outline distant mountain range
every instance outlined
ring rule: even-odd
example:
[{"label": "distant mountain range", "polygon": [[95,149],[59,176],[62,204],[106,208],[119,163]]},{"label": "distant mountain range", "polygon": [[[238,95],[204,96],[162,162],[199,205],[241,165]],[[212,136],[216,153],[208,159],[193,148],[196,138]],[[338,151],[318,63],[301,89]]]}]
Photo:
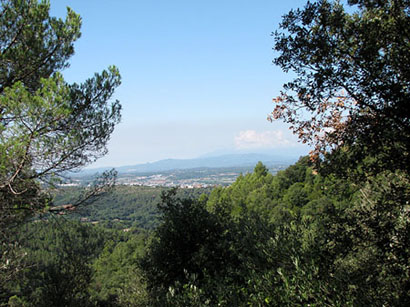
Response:
[{"label": "distant mountain range", "polygon": [[[138,173],[159,172],[183,169],[208,168],[237,167],[255,166],[260,161],[267,166],[282,164],[290,164],[296,162],[300,156],[292,155],[273,155],[254,153],[247,153],[245,154],[230,154],[217,156],[203,157],[192,159],[167,159],[154,162],[127,166],[116,167],[116,170],[121,174]],[[97,168],[95,169],[86,169],[75,175],[89,175],[106,170],[111,168]]]}]

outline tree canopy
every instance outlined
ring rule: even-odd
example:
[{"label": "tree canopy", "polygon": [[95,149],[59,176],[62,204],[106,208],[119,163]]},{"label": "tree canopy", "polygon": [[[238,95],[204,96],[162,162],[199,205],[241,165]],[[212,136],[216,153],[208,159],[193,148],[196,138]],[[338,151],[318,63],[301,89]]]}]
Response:
[{"label": "tree canopy", "polygon": [[[50,2],[44,1],[1,0],[0,5],[0,172],[0,242],[6,240],[8,230],[34,213],[48,208],[52,201],[47,189],[54,185],[65,172],[78,169],[89,164],[107,153],[107,143],[115,126],[120,120],[121,104],[117,101],[111,99],[115,89],[121,84],[119,70],[114,65],[80,84],[67,84],[60,71],[69,66],[68,60],[74,53],[73,43],[80,37],[81,18],[68,7],[66,20],[49,17]],[[105,181],[103,185],[111,180]]]},{"label": "tree canopy", "polygon": [[0,67],[1,86],[0,91],[0,166],[0,188],[3,195],[10,194],[10,200],[21,198],[30,191],[29,187],[39,189],[38,184],[51,184],[54,177],[66,171],[77,169],[93,162],[107,152],[106,145],[115,124],[119,122],[121,106],[118,101],[110,101],[115,88],[120,84],[120,76],[118,70],[113,66],[80,84],[67,84],[59,71],[68,66],[68,59],[74,53],[73,44],[80,36],[81,18],[68,7],[66,21],[48,16],[49,6],[48,1],[27,1],[9,0],[0,2],[0,24],[1,28],[0,45],[1,50]]},{"label": "tree canopy", "polygon": [[351,160],[361,161],[367,155],[377,156],[378,161],[383,162],[383,166],[398,169],[408,168],[410,164],[409,158],[410,130],[409,126],[410,70],[409,62],[410,56],[410,2],[405,0],[370,1],[364,0],[350,0],[346,2],[352,7],[347,9],[338,1],[319,0],[307,3],[303,9],[292,10],[284,17],[279,30],[274,33],[275,49],[279,54],[273,62],[286,72],[291,71],[297,75],[292,81],[285,84],[283,92],[274,100],[277,104],[269,119],[282,119],[291,124],[291,128],[302,140],[315,146],[312,156],[318,158],[327,152],[336,152],[347,147],[352,154]]},{"label": "tree canopy", "polygon": [[[302,140],[316,146],[310,157],[304,157],[285,170],[273,174],[260,162],[251,173],[240,175],[231,186],[214,188],[209,195],[165,189],[157,209],[152,208],[157,194],[154,189],[122,187],[98,208],[87,207],[92,220],[112,229],[70,221],[62,222],[64,217],[39,219],[21,225],[34,212],[60,210],[57,206],[46,208],[53,201],[70,202],[79,195],[74,188],[52,195],[46,191],[66,171],[85,165],[105,153],[108,139],[114,125],[119,119],[120,104],[109,101],[120,76],[114,67],[81,84],[67,84],[59,71],[68,65],[66,61],[72,53],[72,42],[79,37],[79,17],[69,10],[66,22],[48,17],[48,2],[1,0],[1,26],[10,33],[2,55],[2,65],[10,65],[3,73],[2,80],[12,80],[0,91],[0,231],[0,305],[17,306],[69,305],[94,306],[410,306],[410,200],[408,102],[409,0],[349,0],[347,9],[340,2],[323,0],[308,2],[303,9],[293,10],[283,18],[281,29],[275,33],[277,57],[274,62],[297,77],[286,85],[270,118],[287,120]],[[33,44],[39,55],[54,43],[57,56],[45,57],[50,64],[37,66],[36,57],[21,51],[38,38],[45,43]],[[37,78],[32,69],[22,70],[25,55],[26,64],[42,75]],[[19,240],[20,248],[10,248],[14,239]],[[147,232],[135,226],[150,229],[156,225],[155,231]],[[30,34],[33,29],[41,29],[41,34]],[[84,197],[93,200],[93,192]]]}]

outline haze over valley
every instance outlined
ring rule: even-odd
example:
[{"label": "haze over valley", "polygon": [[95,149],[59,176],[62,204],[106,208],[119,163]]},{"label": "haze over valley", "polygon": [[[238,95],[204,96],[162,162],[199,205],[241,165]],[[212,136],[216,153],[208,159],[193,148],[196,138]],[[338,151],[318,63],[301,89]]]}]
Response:
[{"label": "haze over valley", "polygon": [[[228,185],[234,182],[239,175],[248,173],[252,171],[257,163],[262,162],[273,173],[283,169],[295,162],[300,157],[296,154],[290,154],[286,155],[278,153],[274,154],[250,153],[243,154],[211,155],[193,159],[168,159],[155,162],[128,166],[122,166],[115,168],[118,173],[117,178],[117,184],[134,185],[159,186],[170,187],[178,186],[191,188],[196,187],[206,187],[220,185]],[[86,184],[97,174],[110,169],[111,168],[98,168],[94,169],[85,169],[78,173],[71,174],[72,180],[65,182],[62,186],[73,186]]]},{"label": "haze over valley", "polygon": [[0,0],[0,306],[18,307],[57,306],[95,307],[326,306],[410,306],[410,0],[298,0],[276,1],[213,0],[99,1],[69,0]]}]

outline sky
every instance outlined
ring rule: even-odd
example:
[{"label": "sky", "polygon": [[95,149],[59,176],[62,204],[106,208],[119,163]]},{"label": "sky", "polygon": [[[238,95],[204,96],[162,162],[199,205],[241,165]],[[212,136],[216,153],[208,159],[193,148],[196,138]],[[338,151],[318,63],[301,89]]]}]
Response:
[{"label": "sky", "polygon": [[51,0],[51,15],[65,18],[67,5],[82,16],[82,36],[75,44],[75,53],[70,60],[70,67],[62,72],[67,81],[80,83],[111,65],[118,66],[123,81],[113,97],[121,102],[123,109],[121,122],[116,128],[108,145],[109,153],[90,167],[124,166],[172,158],[183,159],[215,154],[242,152],[256,152],[273,153],[285,150],[306,155],[310,149],[298,143],[284,122],[267,122],[267,116],[274,108],[272,98],[278,95],[282,87],[291,77],[272,64],[275,54],[273,50],[274,40],[271,33],[278,29],[281,17],[293,8],[302,7],[306,1],[298,0],[277,1],[252,0],[172,0]]}]

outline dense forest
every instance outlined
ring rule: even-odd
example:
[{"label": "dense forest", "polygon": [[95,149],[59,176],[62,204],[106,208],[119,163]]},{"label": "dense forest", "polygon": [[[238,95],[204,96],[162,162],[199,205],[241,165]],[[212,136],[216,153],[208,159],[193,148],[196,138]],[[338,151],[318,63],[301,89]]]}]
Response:
[{"label": "dense forest", "polygon": [[[160,201],[162,192],[169,190],[171,188],[159,187],[136,186],[124,185],[117,185],[114,189],[105,195],[94,200],[91,204],[84,206],[80,206],[68,214],[63,212],[66,218],[72,220],[81,220],[109,228],[123,229],[132,227],[153,230],[158,223],[158,218],[159,214],[157,206]],[[79,187],[59,188],[54,195],[54,204],[58,207],[75,203],[82,199],[82,193],[83,189]],[[194,188],[192,189],[178,189],[178,196],[185,198],[197,198],[203,194],[209,194],[212,188]]]},{"label": "dense forest", "polygon": [[[114,66],[81,84],[67,84],[59,73],[73,52],[73,43],[80,35],[80,17],[69,9],[66,21],[48,17],[48,2],[6,0],[1,2],[0,129],[0,306],[410,306],[410,178],[409,171],[410,115],[410,2],[406,0],[348,0],[345,8],[340,2],[323,0],[308,2],[304,8],[293,10],[283,17],[280,27],[273,35],[277,54],[274,63],[284,70],[293,72],[294,80],[284,85],[283,92],[273,100],[276,105],[269,119],[286,121],[302,141],[312,146],[312,153],[286,169],[272,175],[262,163],[257,164],[252,173],[240,175],[231,186],[189,193],[183,190],[138,187],[138,200],[132,187],[115,187],[115,171],[105,174],[83,190],[70,193],[54,192],[64,174],[90,163],[106,153],[106,143],[120,117],[121,105],[109,99],[120,82],[119,74]],[[79,221],[87,215],[92,220],[106,221],[96,224]],[[117,227],[114,221],[118,216],[121,224]]]},{"label": "dense forest", "polygon": [[[304,156],[295,164],[275,175],[270,174],[262,163],[257,164],[253,173],[241,176],[229,187],[216,188],[209,194],[187,196],[172,189],[162,191],[162,201],[158,205],[158,216],[152,216],[146,227],[133,227],[127,232],[109,225],[92,225],[53,215],[22,225],[15,239],[21,244],[20,251],[28,254],[23,259],[22,270],[6,283],[2,299],[10,304],[33,306],[209,306],[222,305],[283,306],[315,304],[319,306],[380,306],[384,305],[405,306],[408,298],[409,225],[407,204],[397,205],[400,198],[405,198],[409,186],[400,177],[378,178],[376,187],[366,183],[360,186],[331,175],[325,177],[315,171],[309,158]],[[386,202],[386,193],[393,193],[395,197]]]}]

